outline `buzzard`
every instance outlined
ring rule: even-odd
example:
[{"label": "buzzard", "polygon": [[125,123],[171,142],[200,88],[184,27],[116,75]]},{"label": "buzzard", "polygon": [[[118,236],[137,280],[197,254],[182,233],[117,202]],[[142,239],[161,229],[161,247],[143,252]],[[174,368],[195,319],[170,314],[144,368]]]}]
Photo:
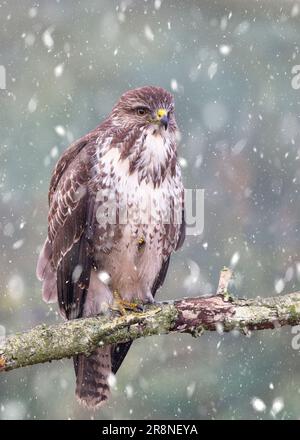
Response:
[{"label": "buzzard", "polygon": [[[174,101],[172,95],[160,87],[148,86],[124,92],[106,120],[92,131],[69,146],[57,163],[51,178],[49,196],[48,233],[37,263],[37,276],[43,283],[43,299],[49,303],[58,301],[60,312],[68,320],[105,313],[116,306],[121,313],[139,303],[153,302],[156,291],[163,284],[167,271],[171,253],[181,246],[185,238],[184,197],[180,168],[177,161],[176,144],[177,127],[174,114]],[[116,373],[130,348],[131,342],[98,348],[88,357],[82,354],[73,357],[76,377],[76,394],[82,404],[95,408],[105,403],[109,396],[110,375]]]}]

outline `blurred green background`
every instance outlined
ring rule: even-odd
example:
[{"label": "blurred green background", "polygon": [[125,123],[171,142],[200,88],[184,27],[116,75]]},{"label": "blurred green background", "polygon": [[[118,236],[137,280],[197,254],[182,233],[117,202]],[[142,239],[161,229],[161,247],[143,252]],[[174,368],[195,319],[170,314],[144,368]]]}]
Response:
[{"label": "blurred green background", "polygon": [[[275,295],[300,289],[299,227],[300,139],[299,105],[300,101],[300,82],[293,78],[292,67],[300,64],[300,3],[293,1],[129,1],[39,1],[0,1],[0,64],[6,68],[6,90],[0,90],[0,333],[12,333],[30,328],[40,322],[53,323],[60,321],[55,304],[51,308],[42,302],[39,283],[35,277],[36,259],[47,230],[47,196],[50,174],[59,156],[69,143],[95,127],[107,114],[122,92],[141,85],[159,85],[173,91],[176,100],[177,120],[182,134],[179,151],[186,188],[205,188],[205,231],[200,237],[188,237],[182,250],[174,256],[165,285],[158,295],[160,299],[212,293],[217,286],[219,270],[225,265],[234,265],[236,276],[232,290],[240,296]],[[71,360],[36,366],[0,375],[0,419],[97,418],[185,419],[300,418],[300,351],[293,350],[291,328],[253,333],[250,337],[206,333],[199,339],[177,334],[136,341],[117,376],[117,383],[109,403],[103,410],[91,413],[80,407],[74,397],[74,376]]]}]

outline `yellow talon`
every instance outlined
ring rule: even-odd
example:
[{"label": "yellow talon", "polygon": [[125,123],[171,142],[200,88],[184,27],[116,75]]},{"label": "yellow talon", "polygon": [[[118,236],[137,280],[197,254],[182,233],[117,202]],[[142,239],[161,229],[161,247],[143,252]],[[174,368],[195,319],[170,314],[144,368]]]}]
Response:
[{"label": "yellow talon", "polygon": [[114,310],[118,311],[121,315],[125,315],[126,314],[126,310],[133,311],[137,312],[140,311],[140,306],[138,303],[132,302],[125,300],[122,299],[120,294],[118,290],[114,290],[113,293],[114,301],[111,307],[112,310]]}]

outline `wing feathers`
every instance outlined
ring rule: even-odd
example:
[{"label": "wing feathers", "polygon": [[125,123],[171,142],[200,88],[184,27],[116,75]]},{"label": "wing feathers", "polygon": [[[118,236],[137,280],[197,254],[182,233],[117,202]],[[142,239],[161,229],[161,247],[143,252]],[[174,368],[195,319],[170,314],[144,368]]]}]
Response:
[{"label": "wing feathers", "polygon": [[57,275],[57,290],[58,300],[61,312],[70,320],[82,316],[85,299],[89,285],[90,272],[93,262],[92,241],[94,216],[94,196],[88,188],[91,177],[91,171],[93,167],[94,147],[91,136],[80,139],[69,147],[56,166],[51,181],[49,196],[50,207],[48,218],[48,239],[51,244],[51,258],[53,269]]},{"label": "wing feathers", "polygon": [[36,275],[38,279],[38,280],[42,281],[44,280],[47,273],[51,268],[52,249],[51,244],[47,238],[46,240],[39,255],[36,271]]},{"label": "wing feathers", "polygon": [[53,269],[51,261],[52,257],[52,248],[51,244],[47,238],[39,255],[36,271],[36,274],[38,279],[43,282],[42,291],[43,300],[48,303],[56,302],[57,300],[56,274]]},{"label": "wing feathers", "polygon": [[[92,254],[92,244],[91,235],[93,228],[94,198],[87,192],[83,199],[81,199],[79,213],[75,210],[69,218],[69,224],[66,224],[63,230],[65,234],[62,238],[62,244],[57,245],[56,254],[60,249],[60,255],[56,257],[59,261],[57,269],[58,291],[58,296],[60,308],[64,311],[68,319],[73,319],[82,316],[84,303],[87,292],[89,286],[90,274],[93,261]],[[61,254],[61,248],[65,251]]]}]

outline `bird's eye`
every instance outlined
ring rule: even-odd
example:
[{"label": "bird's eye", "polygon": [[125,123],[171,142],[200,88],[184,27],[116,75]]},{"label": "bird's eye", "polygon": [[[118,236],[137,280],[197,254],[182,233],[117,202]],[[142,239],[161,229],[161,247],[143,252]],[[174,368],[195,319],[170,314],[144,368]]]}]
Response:
[{"label": "bird's eye", "polygon": [[146,114],[147,113],[147,109],[142,107],[140,107],[136,109],[136,113],[140,116],[142,116]]}]

